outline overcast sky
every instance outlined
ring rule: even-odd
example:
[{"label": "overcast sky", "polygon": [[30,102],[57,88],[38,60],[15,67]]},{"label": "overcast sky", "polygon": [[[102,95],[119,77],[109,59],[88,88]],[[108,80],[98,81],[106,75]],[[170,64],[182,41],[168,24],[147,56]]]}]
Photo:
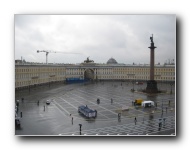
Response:
[{"label": "overcast sky", "polygon": [[[118,63],[130,64],[135,63],[149,64],[150,60],[150,51],[148,47],[150,46],[150,37],[153,33],[154,41],[156,47],[155,52],[155,63],[159,62],[162,64],[169,59],[175,59],[176,49],[176,15],[15,15],[15,59],[21,59],[21,57],[27,61],[32,62],[46,62],[46,54],[43,52],[37,53],[37,50],[42,50],[55,51],[60,53],[49,53],[48,60],[49,63],[82,63],[88,56],[97,63],[106,63],[108,59],[112,57],[115,58]],[[65,52],[70,54],[65,54],[60,52]],[[79,54],[72,54],[73,53],[81,53]]]}]

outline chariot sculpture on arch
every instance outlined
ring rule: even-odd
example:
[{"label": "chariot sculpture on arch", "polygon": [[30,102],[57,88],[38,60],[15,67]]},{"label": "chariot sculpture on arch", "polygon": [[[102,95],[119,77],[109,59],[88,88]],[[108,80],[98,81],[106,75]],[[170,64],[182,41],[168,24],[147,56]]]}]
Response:
[{"label": "chariot sculpture on arch", "polygon": [[89,59],[90,56],[88,57],[87,58],[84,62],[87,63],[94,62],[94,61]]}]

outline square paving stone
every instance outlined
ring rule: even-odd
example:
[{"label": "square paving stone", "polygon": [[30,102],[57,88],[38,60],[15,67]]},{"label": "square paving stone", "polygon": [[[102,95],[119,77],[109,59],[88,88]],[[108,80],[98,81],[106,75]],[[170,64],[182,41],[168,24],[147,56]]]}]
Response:
[{"label": "square paving stone", "polygon": [[118,116],[114,114],[106,114],[105,116],[109,118],[118,118]]}]

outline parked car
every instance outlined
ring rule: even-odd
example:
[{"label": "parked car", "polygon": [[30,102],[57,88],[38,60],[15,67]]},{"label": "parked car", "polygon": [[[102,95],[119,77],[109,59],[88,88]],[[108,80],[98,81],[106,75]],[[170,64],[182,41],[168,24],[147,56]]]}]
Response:
[{"label": "parked car", "polygon": [[49,105],[51,103],[50,100],[46,100],[46,104]]},{"label": "parked car", "polygon": [[16,128],[20,128],[20,119],[19,118],[15,118],[15,124]]},{"label": "parked car", "polygon": [[150,107],[154,106],[154,102],[152,101],[145,101],[141,103],[141,106],[146,107]]},{"label": "parked car", "polygon": [[140,98],[136,99],[135,98],[134,104],[137,105],[141,105],[144,100]]},{"label": "parked car", "polygon": [[82,105],[78,107],[78,112],[82,114],[88,118],[95,118],[97,115],[97,111],[95,110],[93,110],[87,107],[87,104],[86,106]]}]

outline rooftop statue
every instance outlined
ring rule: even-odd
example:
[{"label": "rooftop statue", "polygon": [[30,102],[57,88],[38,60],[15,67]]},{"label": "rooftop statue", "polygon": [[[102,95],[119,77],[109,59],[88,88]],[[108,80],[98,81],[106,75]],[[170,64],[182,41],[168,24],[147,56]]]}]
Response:
[{"label": "rooftop statue", "polygon": [[89,59],[89,57],[87,57],[87,59],[83,62],[86,63],[94,62],[94,61]]},{"label": "rooftop statue", "polygon": [[151,43],[155,43],[153,41],[153,33],[151,38],[150,36]]}]

